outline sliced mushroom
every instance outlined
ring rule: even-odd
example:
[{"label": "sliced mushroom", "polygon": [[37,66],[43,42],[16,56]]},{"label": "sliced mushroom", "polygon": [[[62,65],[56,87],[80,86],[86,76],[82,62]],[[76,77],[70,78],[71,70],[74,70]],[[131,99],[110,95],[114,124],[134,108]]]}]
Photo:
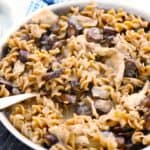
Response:
[{"label": "sliced mushroom", "polygon": [[90,105],[84,104],[78,104],[75,108],[75,112],[79,115],[90,115],[91,117],[92,113]]},{"label": "sliced mushroom", "polygon": [[104,26],[103,33],[103,40],[100,41],[101,45],[105,47],[114,47],[115,46],[115,42],[114,38],[116,35],[117,31],[113,28],[108,26]]},{"label": "sliced mushroom", "polygon": [[68,25],[67,32],[67,37],[69,38],[73,36],[76,36],[77,35],[77,31],[75,27],[72,25]]},{"label": "sliced mushroom", "polygon": [[7,55],[10,51],[11,50],[9,46],[7,45],[3,46],[3,47],[1,51],[1,53],[0,56],[1,54],[0,58],[6,57]]},{"label": "sliced mushroom", "polygon": [[68,23],[74,26],[78,32],[79,33],[81,33],[83,29],[82,25],[81,25],[75,16],[71,16],[68,21]]},{"label": "sliced mushroom", "polygon": [[96,109],[98,113],[103,114],[103,113],[107,113],[111,110],[113,106],[111,101],[100,100],[96,100],[94,104]]},{"label": "sliced mushroom", "polygon": [[40,46],[42,49],[49,50],[53,47],[54,44],[57,40],[56,35],[52,34],[48,35],[50,34],[46,33],[44,35],[43,33],[39,40]]},{"label": "sliced mushroom", "polygon": [[57,40],[57,38],[55,34],[50,34],[49,36],[48,43],[50,46],[51,49],[52,47]]},{"label": "sliced mushroom", "polygon": [[109,36],[103,35],[103,40],[100,40],[100,44],[104,47],[110,47],[108,48],[115,47],[115,43],[116,45],[114,38],[114,36]]},{"label": "sliced mushroom", "polygon": [[66,40],[62,40],[55,42],[52,47],[52,49],[59,48],[60,48],[66,45],[67,41],[66,43]]},{"label": "sliced mushroom", "polygon": [[115,36],[117,34],[117,30],[116,32],[115,28],[108,26],[104,26],[103,33],[104,35],[109,36]]},{"label": "sliced mushroom", "polygon": [[21,93],[21,91],[17,88],[12,88],[12,93],[13,95],[17,95]]},{"label": "sliced mushroom", "polygon": [[51,133],[47,135],[46,138],[47,139],[51,142],[50,143],[51,146],[56,144],[58,142],[58,138],[53,134]]},{"label": "sliced mushroom", "polygon": [[25,50],[20,50],[19,53],[19,60],[23,63],[27,62],[28,58],[29,52]]},{"label": "sliced mushroom", "polygon": [[49,34],[47,33],[43,33],[45,34],[42,34],[39,40],[40,40],[40,44],[43,45],[48,44],[49,36]]},{"label": "sliced mushroom", "polygon": [[125,61],[125,66],[124,77],[128,77],[137,78],[139,73],[138,72],[137,66],[136,65],[134,61],[132,60],[128,60],[130,59],[126,60]]},{"label": "sliced mushroom", "polygon": [[48,73],[41,78],[46,81],[53,79],[54,78],[60,77],[59,76],[63,73],[63,69],[58,69],[52,72]]},{"label": "sliced mushroom", "polygon": [[78,80],[76,79],[71,81],[71,85],[73,88],[79,86],[80,84]]},{"label": "sliced mushroom", "polygon": [[111,129],[114,133],[125,132],[133,131],[133,129],[127,126],[124,127],[120,126],[116,126]]},{"label": "sliced mushroom", "polygon": [[118,148],[121,148],[125,146],[125,141],[124,137],[120,136],[117,136],[116,139],[118,146]]},{"label": "sliced mushroom", "polygon": [[129,127],[126,127],[116,126],[112,128],[111,131],[115,134],[117,143],[118,144],[118,148],[125,148],[127,144],[126,142],[128,141],[128,143],[129,143],[134,132],[134,129],[133,129]]},{"label": "sliced mushroom", "polygon": [[71,81],[71,87],[73,92],[76,92],[80,90],[80,88],[79,90],[80,85],[79,81],[76,79],[75,79]]},{"label": "sliced mushroom", "polygon": [[83,28],[82,27],[75,16],[73,16],[69,18],[68,23],[67,33],[67,37],[75,36],[81,33],[82,33]]},{"label": "sliced mushroom", "polygon": [[87,41],[90,42],[98,42],[103,39],[103,36],[100,31],[99,28],[94,27],[92,28],[91,28],[87,31],[86,36]]}]

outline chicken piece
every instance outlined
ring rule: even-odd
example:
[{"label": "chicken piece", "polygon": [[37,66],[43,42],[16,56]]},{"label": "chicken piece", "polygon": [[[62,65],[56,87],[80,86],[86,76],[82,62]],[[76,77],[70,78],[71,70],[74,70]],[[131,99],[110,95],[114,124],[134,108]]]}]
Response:
[{"label": "chicken piece", "polygon": [[97,24],[97,20],[95,20],[89,17],[81,15],[76,15],[78,16],[74,16],[79,23],[84,27],[95,27]]},{"label": "chicken piece", "polygon": [[42,34],[46,32],[46,30],[39,27],[41,26],[34,24],[33,24],[31,25],[30,26],[30,31],[32,36],[36,38],[40,38]]},{"label": "chicken piece", "polygon": [[47,9],[44,9],[38,14],[33,17],[31,21],[34,23],[50,24],[49,25],[51,26],[57,22],[58,20],[58,16],[53,12],[48,9],[50,8],[45,8]]},{"label": "chicken piece", "polygon": [[14,74],[18,74],[19,75],[24,72],[25,68],[25,63],[24,65],[21,61],[17,61],[14,65],[13,72]]},{"label": "chicken piece", "polygon": [[125,107],[130,108],[128,109],[133,109],[137,106],[143,101],[146,96],[146,94],[145,96],[146,92],[150,89],[150,82],[148,81],[147,81],[144,86],[142,90],[140,92],[125,96],[126,97],[123,97],[125,104],[124,102]]},{"label": "chicken piece", "polygon": [[114,80],[116,88],[117,89],[119,88],[123,79],[125,67],[124,56],[119,52],[116,53],[106,60],[106,64],[113,69],[114,77],[115,77]]}]

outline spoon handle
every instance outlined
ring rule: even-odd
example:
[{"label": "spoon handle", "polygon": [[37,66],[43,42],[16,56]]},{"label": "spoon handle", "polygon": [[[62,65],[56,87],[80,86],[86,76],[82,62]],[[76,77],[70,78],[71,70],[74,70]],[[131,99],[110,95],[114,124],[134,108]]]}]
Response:
[{"label": "spoon handle", "polygon": [[1,111],[10,106],[23,101],[29,99],[27,98],[32,98],[37,96],[40,94],[34,93],[24,93],[26,94],[21,94],[13,96],[6,97],[0,98],[0,111]]}]

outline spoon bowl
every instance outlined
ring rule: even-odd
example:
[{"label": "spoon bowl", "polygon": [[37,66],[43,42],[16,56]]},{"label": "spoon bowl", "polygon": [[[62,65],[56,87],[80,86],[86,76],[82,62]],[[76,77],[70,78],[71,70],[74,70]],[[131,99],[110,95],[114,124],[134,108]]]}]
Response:
[{"label": "spoon bowl", "polygon": [[30,98],[32,98],[37,96],[40,94],[34,93],[24,93],[26,94],[21,94],[7,97],[1,98],[0,99],[0,111],[1,111],[15,104],[29,99]]}]

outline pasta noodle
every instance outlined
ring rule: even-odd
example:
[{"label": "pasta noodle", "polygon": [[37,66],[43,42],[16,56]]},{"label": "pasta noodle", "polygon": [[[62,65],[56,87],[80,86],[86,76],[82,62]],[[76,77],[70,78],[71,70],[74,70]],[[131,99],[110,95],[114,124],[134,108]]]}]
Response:
[{"label": "pasta noodle", "polygon": [[13,106],[9,109],[9,117],[12,124],[24,135],[34,142],[52,150],[112,150],[141,149],[150,144],[150,75],[150,37],[149,22],[138,16],[132,14],[128,14],[125,10],[121,9],[116,10],[112,9],[106,10],[98,7],[94,3],[86,5],[82,10],[77,7],[71,7],[68,13],[60,15],[55,14],[49,10],[45,9],[39,14],[35,16],[9,37],[8,41],[2,49],[2,57],[0,63],[0,97],[19,94],[21,93],[36,92],[40,93],[40,96]]}]

